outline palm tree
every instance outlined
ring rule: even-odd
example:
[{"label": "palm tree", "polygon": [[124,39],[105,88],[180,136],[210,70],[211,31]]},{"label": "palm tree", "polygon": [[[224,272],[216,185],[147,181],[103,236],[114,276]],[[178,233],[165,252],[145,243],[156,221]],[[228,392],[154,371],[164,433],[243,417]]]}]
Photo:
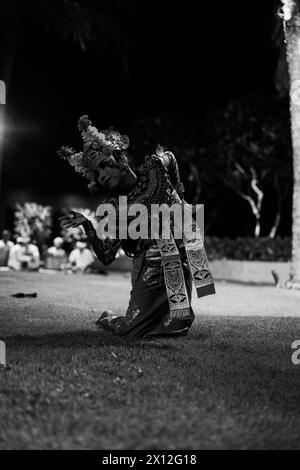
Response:
[{"label": "palm tree", "polygon": [[293,216],[292,239],[292,263],[291,278],[292,284],[296,287],[300,287],[300,5],[299,0],[281,0],[282,6],[282,15],[286,44],[287,58],[290,82],[289,86],[290,104],[291,132],[292,137],[293,157],[294,184],[293,191]]},{"label": "palm tree", "polygon": [[[16,48],[22,37],[24,26],[29,24],[38,30],[42,27],[45,31],[58,35],[62,40],[71,39],[84,51],[91,42],[95,42],[103,49],[109,47],[122,65],[124,73],[128,74],[127,52],[128,46],[127,38],[118,20],[122,15],[124,8],[128,6],[126,2],[122,3],[118,0],[112,0],[108,2],[103,0],[41,0],[1,0],[0,5],[0,80],[5,81],[7,93],[9,89],[10,79],[12,74]],[[4,106],[0,104],[0,125],[4,124]],[[1,140],[0,143],[0,186],[1,184],[1,170],[2,166],[1,151]]]}]

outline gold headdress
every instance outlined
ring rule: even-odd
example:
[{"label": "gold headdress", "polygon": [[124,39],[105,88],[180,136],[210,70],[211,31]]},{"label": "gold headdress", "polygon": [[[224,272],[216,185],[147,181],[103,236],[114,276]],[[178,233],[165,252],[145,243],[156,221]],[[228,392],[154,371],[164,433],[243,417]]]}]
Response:
[{"label": "gold headdress", "polygon": [[124,168],[128,167],[128,162],[125,150],[129,147],[129,139],[126,135],[122,135],[111,127],[107,130],[98,131],[92,124],[87,115],[79,117],[78,126],[84,143],[83,147],[83,151],[77,152],[73,148],[64,146],[57,153],[64,159],[68,161],[71,166],[79,173],[90,181],[88,187],[92,192],[98,187],[95,179],[95,170],[102,166],[106,166]]}]

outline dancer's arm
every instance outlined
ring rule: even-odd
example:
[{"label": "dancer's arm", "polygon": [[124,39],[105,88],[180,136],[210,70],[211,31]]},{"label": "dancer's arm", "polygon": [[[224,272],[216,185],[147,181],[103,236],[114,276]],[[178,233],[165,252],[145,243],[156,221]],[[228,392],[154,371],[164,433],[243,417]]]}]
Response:
[{"label": "dancer's arm", "polygon": [[180,175],[177,161],[173,153],[169,151],[165,151],[163,155],[159,157],[161,160],[163,164],[168,171],[172,185],[177,192],[181,199],[183,199],[184,194],[185,190],[180,178]]},{"label": "dancer's arm", "polygon": [[120,239],[100,239],[97,235],[96,231],[92,224],[86,217],[79,213],[72,210],[70,213],[62,217],[60,217],[62,228],[66,229],[82,225],[84,229],[88,239],[97,257],[104,265],[108,265],[115,259],[117,252],[121,245]]},{"label": "dancer's arm", "polygon": [[118,251],[121,246],[121,243],[119,239],[110,239],[108,238],[104,239],[100,239],[97,234],[95,229],[90,221],[86,220],[87,221],[82,224],[89,241],[98,259],[105,265],[109,265],[115,258]]}]

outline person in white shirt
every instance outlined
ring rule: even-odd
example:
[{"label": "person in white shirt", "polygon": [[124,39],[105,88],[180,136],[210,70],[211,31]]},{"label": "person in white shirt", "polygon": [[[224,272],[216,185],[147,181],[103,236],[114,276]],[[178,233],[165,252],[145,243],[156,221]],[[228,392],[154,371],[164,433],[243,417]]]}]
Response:
[{"label": "person in white shirt", "polygon": [[53,241],[53,246],[49,247],[47,251],[47,255],[45,263],[45,268],[50,269],[59,270],[64,269],[67,261],[67,257],[66,252],[62,247],[63,243],[63,238],[59,237],[56,237]]},{"label": "person in white shirt", "polygon": [[9,254],[8,263],[8,267],[12,269],[17,271],[25,269],[26,270],[35,270],[39,269],[40,265],[40,256],[39,251],[37,246],[31,243],[29,238],[18,237],[16,241],[17,242],[11,249]]},{"label": "person in white shirt", "polygon": [[84,272],[95,260],[94,256],[93,256],[91,251],[87,248],[87,243],[78,241],[76,244],[76,248],[70,253],[69,260],[69,265],[68,267],[74,272],[81,271],[79,272]]},{"label": "person in white shirt", "polygon": [[7,266],[8,259],[10,250],[14,245],[14,244],[11,240],[11,235],[9,231],[7,230],[3,230],[2,234],[2,238],[0,241],[0,266]]},{"label": "person in white shirt", "polygon": [[49,248],[48,248],[47,252],[48,254],[57,258],[63,258],[66,256],[66,252],[65,251],[62,247],[63,243],[63,239],[60,237],[56,237],[53,241],[53,246]]},{"label": "person in white shirt", "polygon": [[10,248],[14,245],[13,241],[11,241],[11,233],[7,230],[3,230],[2,234],[2,238],[0,241],[0,249],[7,248],[11,249]]}]

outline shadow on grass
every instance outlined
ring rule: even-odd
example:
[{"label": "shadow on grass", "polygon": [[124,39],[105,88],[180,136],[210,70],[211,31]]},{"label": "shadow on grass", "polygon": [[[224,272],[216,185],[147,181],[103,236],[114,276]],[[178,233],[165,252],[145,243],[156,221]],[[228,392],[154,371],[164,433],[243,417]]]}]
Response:
[{"label": "shadow on grass", "polygon": [[82,329],[40,334],[29,334],[1,335],[1,340],[5,341],[9,347],[47,347],[55,349],[80,348],[124,347],[131,349],[175,350],[184,347],[194,349],[194,347],[201,348],[204,344],[212,349],[231,350],[238,350],[254,354],[257,348],[261,349],[278,348],[277,340],[285,339],[286,347],[290,347],[291,341],[296,338],[300,331],[300,318],[288,317],[265,317],[249,316],[245,317],[233,316],[213,316],[201,315],[186,336],[172,337],[155,337],[140,339],[133,339],[120,336],[106,330],[88,330]]},{"label": "shadow on grass", "polygon": [[[100,370],[108,384],[109,394],[114,394],[117,387],[139,380],[142,388],[146,382],[150,388],[152,382],[160,389],[161,393],[179,393],[179,397],[190,397],[191,401],[197,402],[198,392],[202,393],[205,400],[213,409],[215,403],[219,403],[219,407],[238,413],[245,413],[251,417],[263,415],[267,421],[275,419],[284,420],[287,415],[294,420],[299,419],[300,402],[299,387],[299,371],[291,362],[289,348],[279,342],[280,336],[271,334],[266,338],[261,326],[267,327],[272,322],[259,319],[259,328],[253,330],[254,319],[250,319],[251,336],[242,337],[233,327],[231,338],[228,329],[223,333],[223,327],[236,325],[236,319],[222,321],[213,318],[209,324],[205,326],[201,323],[185,337],[141,340],[129,340],[105,331],[92,331],[84,330],[36,335],[17,335],[4,337],[8,347],[18,352],[13,356],[18,374],[24,366],[23,361],[29,351],[29,367],[32,362],[38,365],[30,371],[34,374],[40,374],[36,370],[40,361],[47,365],[41,373],[47,370],[51,380],[56,371],[52,364],[59,364],[66,375],[66,381],[75,380],[69,368],[71,363],[76,364],[79,356],[83,358],[81,368],[88,377],[97,377]],[[140,377],[136,377],[136,366],[138,362],[147,373]],[[110,357],[111,349],[118,353],[118,359]],[[116,377],[126,380],[123,385],[114,381]],[[216,324],[221,329],[222,335],[216,333]],[[104,350],[102,355],[97,353],[99,349]],[[80,377],[86,381],[86,375]],[[281,321],[276,319],[276,326]],[[143,355],[137,354],[143,350]],[[294,330],[292,321],[290,325]]]},{"label": "shadow on grass", "polygon": [[95,331],[80,330],[72,332],[53,333],[41,335],[20,335],[1,337],[9,347],[44,347],[57,349],[62,348],[97,348],[117,346],[124,346],[131,349],[154,349],[165,350],[174,349],[174,343],[187,339],[186,337],[176,338],[164,338],[132,339],[118,336],[107,331]]}]

